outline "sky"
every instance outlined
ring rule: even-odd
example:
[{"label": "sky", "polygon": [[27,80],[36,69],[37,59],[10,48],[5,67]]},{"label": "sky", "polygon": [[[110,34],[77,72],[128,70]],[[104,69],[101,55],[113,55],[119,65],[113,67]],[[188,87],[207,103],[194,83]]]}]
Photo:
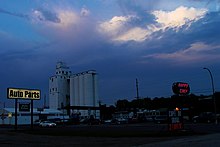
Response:
[{"label": "sky", "polygon": [[220,23],[220,0],[183,0],[179,1],[173,0],[68,0],[17,0],[11,1],[5,0],[1,0],[0,5],[0,63],[1,67],[0,78],[0,107],[2,107],[4,101],[8,105],[13,104],[13,100],[7,100],[7,87],[37,89],[41,89],[41,100],[36,102],[36,105],[42,105],[45,96],[48,103],[49,77],[55,75],[55,66],[58,61],[63,61],[68,65],[73,73],[77,73],[92,69],[96,70],[98,74],[99,97],[102,103],[107,104],[113,104],[120,99],[126,99],[130,101],[136,98],[136,79],[138,79],[139,95],[142,98],[169,97],[173,95],[172,86],[173,82],[185,82],[189,83],[191,89],[191,93],[207,95],[212,93],[211,81],[209,71],[202,69],[205,67],[211,70],[214,81],[215,91],[220,91],[220,31],[219,27]]}]

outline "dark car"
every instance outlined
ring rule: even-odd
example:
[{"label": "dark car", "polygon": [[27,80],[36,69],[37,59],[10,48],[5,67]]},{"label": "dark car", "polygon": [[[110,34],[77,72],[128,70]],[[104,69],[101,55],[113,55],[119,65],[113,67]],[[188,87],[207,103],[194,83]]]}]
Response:
[{"label": "dark car", "polygon": [[194,123],[210,123],[215,122],[215,115],[211,112],[204,112],[200,114],[201,115],[195,116],[193,117],[192,120]]},{"label": "dark car", "polygon": [[89,120],[89,123],[87,124],[92,125],[100,125],[101,123],[102,122],[98,119],[93,119]]},{"label": "dark car", "polygon": [[80,122],[82,124],[95,125],[100,125],[101,123],[102,122],[98,119],[92,118],[83,118],[85,119],[81,119]]},{"label": "dark car", "polygon": [[116,125],[124,124],[128,124],[128,119],[122,118],[114,118],[111,120],[111,124]]},{"label": "dark car", "polygon": [[154,122],[158,124],[164,123],[168,123],[168,116],[166,115],[159,115],[161,116],[157,116],[154,118]]}]

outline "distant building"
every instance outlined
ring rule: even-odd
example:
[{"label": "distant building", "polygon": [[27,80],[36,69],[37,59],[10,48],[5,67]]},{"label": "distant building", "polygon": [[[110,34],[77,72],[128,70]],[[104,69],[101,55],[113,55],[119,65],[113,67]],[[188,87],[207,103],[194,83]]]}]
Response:
[{"label": "distant building", "polygon": [[[33,108],[33,119],[34,121],[44,119],[42,120],[59,118],[62,119],[66,119],[70,118],[68,116],[63,114],[62,111],[57,110],[53,109],[46,109],[38,110],[37,108]],[[15,108],[1,108],[0,111],[1,117],[0,124],[10,125],[14,125],[15,123]],[[17,109],[17,123],[18,125],[22,125],[31,124],[31,113],[30,111],[26,112],[22,112]]]},{"label": "distant building", "polygon": [[61,109],[61,108],[70,104],[69,99],[70,101],[70,90],[69,92],[70,86],[70,81],[71,71],[69,70],[69,66],[68,68],[65,63],[61,62],[58,62],[56,66],[55,76],[50,77],[49,82],[49,108],[52,109]]},{"label": "distant building", "polygon": [[56,72],[54,76],[50,77],[49,82],[49,108],[52,109],[62,109],[67,106],[71,109],[71,114],[79,114],[83,117],[88,117],[91,115],[96,116],[94,117],[99,117],[98,102],[98,97],[97,78],[97,74],[95,70],[89,70],[84,72],[73,74],[71,72],[64,62],[58,62],[56,66]]}]

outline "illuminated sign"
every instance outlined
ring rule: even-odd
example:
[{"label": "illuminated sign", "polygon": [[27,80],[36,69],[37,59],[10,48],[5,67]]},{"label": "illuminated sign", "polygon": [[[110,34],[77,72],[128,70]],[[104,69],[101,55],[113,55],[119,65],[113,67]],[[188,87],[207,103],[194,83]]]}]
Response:
[{"label": "illuminated sign", "polygon": [[8,88],[7,91],[7,97],[10,99],[27,99],[36,100],[40,100],[40,90],[30,89],[22,89],[12,88]]},{"label": "illuminated sign", "polygon": [[172,89],[175,94],[185,95],[189,94],[190,90],[190,87],[188,83],[180,82],[177,82],[173,83]]},{"label": "illuminated sign", "polygon": [[22,112],[30,112],[30,103],[25,103],[27,104],[19,104],[19,111]]},{"label": "illuminated sign", "polygon": [[179,108],[177,108],[173,111],[169,111],[169,124],[168,122],[169,126],[169,130],[172,131],[179,130],[183,129],[183,121],[181,115],[182,117],[181,111],[179,111]]}]

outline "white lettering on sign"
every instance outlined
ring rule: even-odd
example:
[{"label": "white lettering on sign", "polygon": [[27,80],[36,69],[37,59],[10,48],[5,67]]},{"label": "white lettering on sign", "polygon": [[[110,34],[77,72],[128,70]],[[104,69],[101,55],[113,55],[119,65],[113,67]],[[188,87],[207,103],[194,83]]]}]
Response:
[{"label": "white lettering on sign", "polygon": [[8,98],[13,99],[33,99],[37,100],[40,99],[40,90],[34,90],[24,89],[8,88],[8,94],[7,92]]},{"label": "white lettering on sign", "polygon": [[180,122],[179,117],[172,117],[171,119],[172,123],[171,121],[172,124],[177,123],[179,123]]},{"label": "white lettering on sign", "polygon": [[175,116],[176,116],[175,111],[169,111],[169,115],[170,117]]}]

